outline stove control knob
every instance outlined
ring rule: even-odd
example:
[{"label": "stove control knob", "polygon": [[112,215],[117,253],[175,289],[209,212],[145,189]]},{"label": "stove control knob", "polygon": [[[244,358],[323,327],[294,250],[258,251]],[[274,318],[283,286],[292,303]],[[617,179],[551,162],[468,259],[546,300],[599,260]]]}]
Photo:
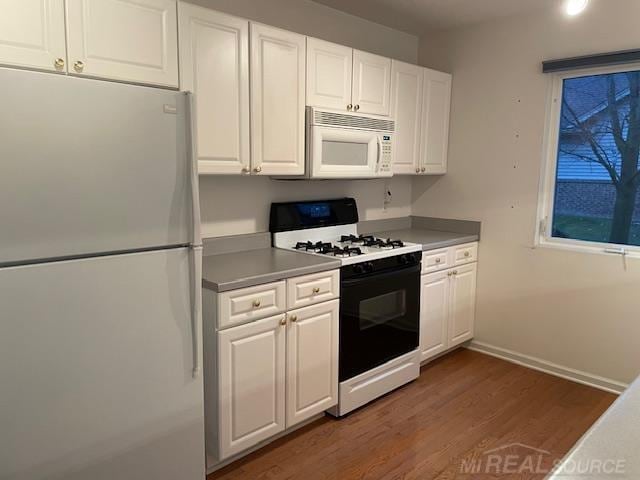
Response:
[{"label": "stove control knob", "polygon": [[413,254],[407,254],[407,263],[416,263],[416,256]]},{"label": "stove control knob", "polygon": [[364,273],[364,269],[362,265],[360,264],[355,264],[353,268],[353,272],[357,274],[360,274]]},{"label": "stove control knob", "polygon": [[374,268],[374,266],[372,262],[368,262],[364,264],[364,268],[366,272],[372,272]]}]

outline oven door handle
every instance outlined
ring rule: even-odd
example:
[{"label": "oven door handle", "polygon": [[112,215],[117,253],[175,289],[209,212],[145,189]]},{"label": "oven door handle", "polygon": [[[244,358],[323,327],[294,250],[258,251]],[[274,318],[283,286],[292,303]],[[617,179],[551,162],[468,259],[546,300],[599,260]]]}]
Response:
[{"label": "oven door handle", "polygon": [[370,281],[371,280],[380,280],[391,277],[398,274],[402,273],[403,274],[420,273],[421,269],[421,264],[412,266],[399,269],[388,270],[378,273],[366,274],[352,278],[346,279],[341,281],[341,289],[346,287],[347,288],[360,282],[364,280]]}]

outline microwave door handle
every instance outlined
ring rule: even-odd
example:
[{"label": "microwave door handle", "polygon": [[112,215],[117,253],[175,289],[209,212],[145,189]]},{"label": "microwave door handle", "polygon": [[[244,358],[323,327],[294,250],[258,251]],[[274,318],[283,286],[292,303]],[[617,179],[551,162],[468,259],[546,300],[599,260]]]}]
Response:
[{"label": "microwave door handle", "polygon": [[377,152],[376,169],[376,173],[379,173],[380,163],[381,149],[381,145],[380,136],[378,135],[376,136],[377,146]]}]

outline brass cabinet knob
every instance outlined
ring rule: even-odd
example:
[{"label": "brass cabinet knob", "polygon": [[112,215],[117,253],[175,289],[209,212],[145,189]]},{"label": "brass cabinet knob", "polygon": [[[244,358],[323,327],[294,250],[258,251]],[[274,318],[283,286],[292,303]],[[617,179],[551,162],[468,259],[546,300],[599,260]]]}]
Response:
[{"label": "brass cabinet knob", "polygon": [[74,68],[76,72],[82,72],[84,68],[84,63],[81,61],[76,61],[74,64]]},{"label": "brass cabinet knob", "polygon": [[448,272],[447,274],[450,278],[453,274],[453,272]]},{"label": "brass cabinet knob", "polygon": [[350,111],[353,109],[353,105],[352,104],[348,104],[347,106],[347,110]]},{"label": "brass cabinet knob", "polygon": [[355,111],[359,111],[360,107],[359,105],[355,105],[354,108]]},{"label": "brass cabinet knob", "polygon": [[421,171],[421,170],[418,166],[418,168],[416,168],[416,172],[418,175]]},{"label": "brass cabinet knob", "polygon": [[252,304],[254,308],[256,308],[260,307],[261,303],[260,300],[256,299],[257,300],[254,300]]},{"label": "brass cabinet knob", "polygon": [[245,173],[250,173],[250,168],[246,166],[242,168],[241,172],[247,174]]},{"label": "brass cabinet knob", "polygon": [[465,251],[464,254],[465,257],[469,257],[470,256],[470,252],[469,251]]},{"label": "brass cabinet knob", "polygon": [[258,166],[253,169],[253,171],[256,173],[260,173],[262,170],[261,166]]},{"label": "brass cabinet knob", "polygon": [[280,323],[281,326],[285,326],[287,323],[287,315],[285,314],[282,319],[281,319],[279,323]]},{"label": "brass cabinet knob", "polygon": [[457,275],[458,273],[457,269],[456,271],[455,269],[452,273],[453,275]]},{"label": "brass cabinet knob", "polygon": [[56,58],[54,61],[54,66],[59,69],[61,69],[64,67],[65,63],[64,59],[62,58]]},{"label": "brass cabinet knob", "polygon": [[318,294],[320,292],[320,288],[318,287],[314,287],[312,290],[313,294]]},{"label": "brass cabinet knob", "polygon": [[438,264],[441,263],[441,258],[436,258],[435,262]]},{"label": "brass cabinet knob", "polygon": [[426,167],[422,167],[421,170],[422,173],[425,173],[426,171]]},{"label": "brass cabinet knob", "polygon": [[290,315],[289,318],[291,322],[297,322],[297,316],[295,315]]}]

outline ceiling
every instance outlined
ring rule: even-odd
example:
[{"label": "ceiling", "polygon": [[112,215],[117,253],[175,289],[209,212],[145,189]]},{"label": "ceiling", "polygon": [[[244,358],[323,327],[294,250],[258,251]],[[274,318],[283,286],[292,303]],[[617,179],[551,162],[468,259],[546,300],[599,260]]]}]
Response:
[{"label": "ceiling", "polygon": [[552,8],[560,4],[562,0],[313,0],[313,1],[392,28],[417,35],[429,31],[449,29],[467,25],[485,22],[493,19],[515,15],[545,8]]}]

